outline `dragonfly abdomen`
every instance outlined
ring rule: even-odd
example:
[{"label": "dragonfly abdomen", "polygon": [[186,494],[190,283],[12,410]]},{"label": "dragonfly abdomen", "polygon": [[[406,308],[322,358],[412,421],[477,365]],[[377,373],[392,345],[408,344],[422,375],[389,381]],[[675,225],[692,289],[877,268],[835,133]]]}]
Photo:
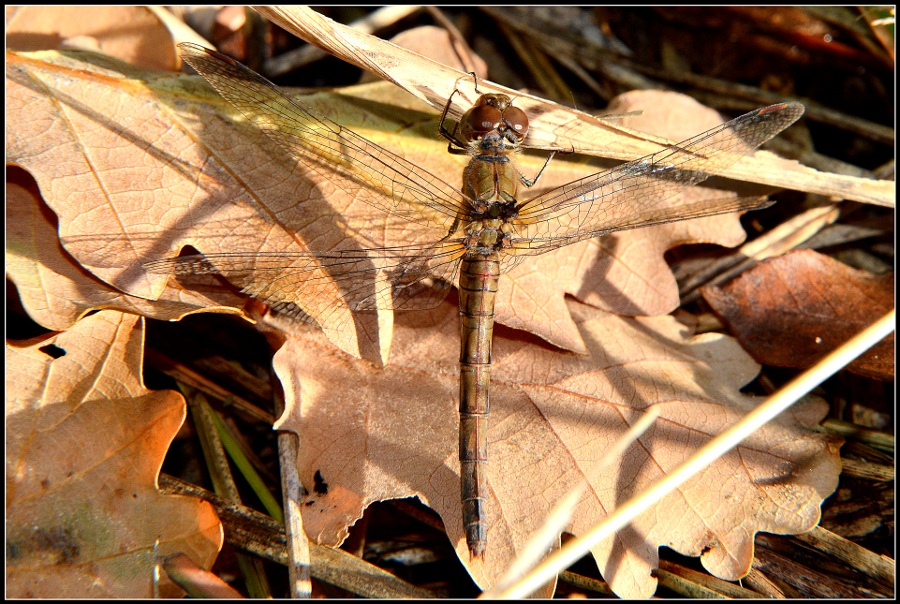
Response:
[{"label": "dragonfly abdomen", "polygon": [[487,479],[486,475],[490,372],[494,307],[500,271],[499,256],[495,252],[483,257],[463,259],[459,281],[461,350],[460,355],[460,439],[461,491],[463,519],[468,547],[473,557],[483,557],[487,542],[486,505],[487,499]]}]

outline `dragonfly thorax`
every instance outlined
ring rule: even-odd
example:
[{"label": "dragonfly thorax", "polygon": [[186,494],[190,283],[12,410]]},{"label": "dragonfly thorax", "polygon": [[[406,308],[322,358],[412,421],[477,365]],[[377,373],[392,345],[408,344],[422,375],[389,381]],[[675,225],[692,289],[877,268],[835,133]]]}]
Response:
[{"label": "dragonfly thorax", "polygon": [[504,211],[509,209],[508,204],[498,203],[492,203],[486,216],[470,221],[465,230],[465,236],[464,243],[468,256],[487,256],[511,246],[511,241],[504,228],[509,217],[503,216]]}]

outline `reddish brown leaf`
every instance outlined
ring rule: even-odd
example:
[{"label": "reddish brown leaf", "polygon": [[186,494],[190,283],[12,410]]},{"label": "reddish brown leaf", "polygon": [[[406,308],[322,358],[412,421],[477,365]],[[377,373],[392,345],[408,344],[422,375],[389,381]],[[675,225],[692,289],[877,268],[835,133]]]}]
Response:
[{"label": "reddish brown leaf", "polygon": [[211,505],[193,498],[160,495],[156,486],[162,460],[185,417],[185,401],[175,392],[148,392],[140,381],[143,334],[139,318],[105,310],[80,321],[72,330],[23,349],[7,345],[6,414],[7,440],[6,473],[7,587],[12,597],[128,598],[175,597],[184,593],[164,576],[154,580],[159,557],[183,552],[205,568],[210,568],[222,544],[222,528]]},{"label": "reddish brown leaf", "polygon": [[[893,307],[894,295],[893,274],[876,276],[851,268],[840,262],[811,250],[799,250],[763,262],[723,287],[713,286],[701,288],[704,298],[756,360],[767,365],[805,368],[811,366],[827,354],[876,321]],[[850,364],[848,370],[878,379],[892,379],[894,375],[893,333]]]}]

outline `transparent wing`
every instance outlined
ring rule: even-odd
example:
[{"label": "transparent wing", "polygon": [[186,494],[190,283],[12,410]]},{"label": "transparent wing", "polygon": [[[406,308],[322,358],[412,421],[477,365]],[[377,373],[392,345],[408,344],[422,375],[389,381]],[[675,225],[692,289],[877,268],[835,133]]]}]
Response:
[{"label": "transparent wing", "polygon": [[413,310],[434,308],[446,297],[465,250],[461,242],[445,240],[429,245],[339,251],[323,253],[310,252],[224,253],[178,257],[148,262],[142,266],[149,272],[180,275],[221,275],[242,288],[242,292],[260,300],[278,310],[288,310],[288,315],[296,315],[301,311],[321,322],[327,318],[335,308],[348,308],[354,311],[372,311],[378,309]]},{"label": "transparent wing", "polygon": [[524,202],[519,206],[518,217],[513,221],[518,237],[516,247],[525,253],[529,249],[539,253],[591,237],[619,230],[749,209],[760,206],[746,199],[731,208],[725,200],[718,204],[708,202],[708,210],[701,204],[679,208],[668,208],[663,201],[708,178],[711,174],[730,166],[791,125],[802,115],[804,108],[800,103],[783,103],[753,111],[661,151],[624,164],[616,168],[571,182]]},{"label": "transparent wing", "polygon": [[774,202],[764,197],[751,197],[708,199],[700,202],[680,205],[676,209],[669,206],[639,208],[629,216],[620,218],[615,226],[602,230],[577,232],[564,235],[551,235],[543,237],[522,238],[512,237],[508,253],[518,256],[538,255],[569,244],[618,231],[654,226],[662,224],[704,217],[760,209],[771,206]]},{"label": "transparent wing", "polygon": [[448,230],[457,218],[467,215],[466,201],[461,191],[418,166],[390,152],[330,120],[304,104],[288,97],[276,86],[251,70],[223,55],[195,44],[181,43],[181,57],[196,70],[230,103],[293,157],[320,173],[343,190],[382,210],[415,222],[437,225]]}]

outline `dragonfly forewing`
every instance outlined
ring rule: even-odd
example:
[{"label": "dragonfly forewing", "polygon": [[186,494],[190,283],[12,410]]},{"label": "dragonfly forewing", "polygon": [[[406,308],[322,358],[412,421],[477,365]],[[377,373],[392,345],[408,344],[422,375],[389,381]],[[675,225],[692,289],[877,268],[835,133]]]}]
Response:
[{"label": "dragonfly forewing", "polygon": [[183,43],[179,45],[183,59],[194,68],[230,103],[291,156],[324,175],[345,191],[382,210],[416,222],[427,223],[448,229],[455,221],[468,213],[465,200],[456,188],[411,162],[384,149],[327,118],[308,106],[293,100],[273,84],[253,71],[223,55],[210,51],[196,44]]},{"label": "dragonfly forewing", "polygon": [[[524,255],[539,255],[571,244],[620,231],[651,227],[674,222],[761,209],[771,206],[773,202],[763,195],[749,197],[725,197],[690,203],[682,203],[677,206],[677,217],[673,215],[671,206],[665,205],[636,207],[632,215],[616,217],[608,220],[609,226],[604,229],[578,232],[562,235],[555,234],[539,237],[512,237],[509,253],[516,257]],[[502,258],[504,268],[508,258]]]},{"label": "dragonfly forewing", "polygon": [[[588,237],[628,228],[699,217],[705,214],[696,210],[682,212],[682,207],[668,208],[662,203],[689,187],[701,183],[712,175],[729,167],[792,124],[802,115],[804,108],[800,103],[783,103],[754,111],[658,152],[632,161],[605,172],[601,172],[572,182],[525,201],[520,205],[516,225],[520,239],[555,238],[563,245],[576,240],[572,236],[584,234]],[[708,215],[740,210],[720,209],[711,204]],[[661,220],[652,217],[667,213],[670,220]],[[640,223],[640,216],[651,216],[645,224]]]}]

